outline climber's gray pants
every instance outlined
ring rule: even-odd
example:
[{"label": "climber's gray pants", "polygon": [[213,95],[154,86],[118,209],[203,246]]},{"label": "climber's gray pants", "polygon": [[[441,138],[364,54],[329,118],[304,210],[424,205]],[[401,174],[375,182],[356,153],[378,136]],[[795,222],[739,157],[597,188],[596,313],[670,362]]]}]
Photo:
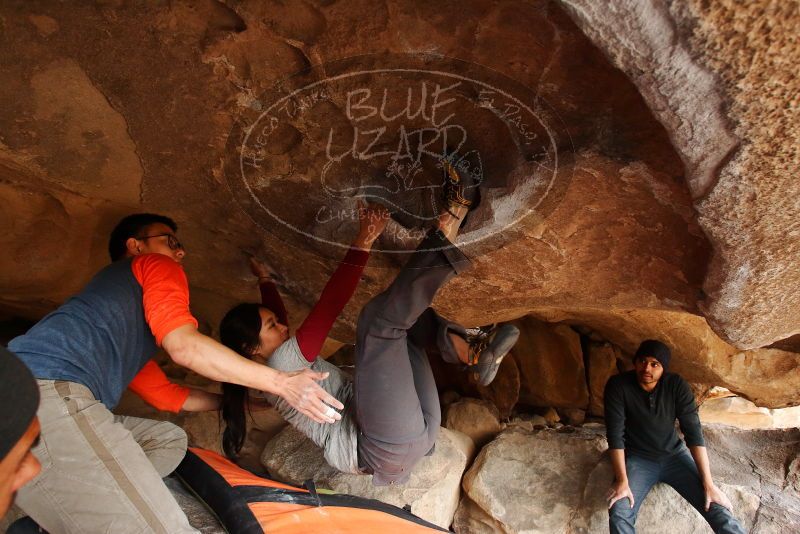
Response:
[{"label": "climber's gray pants", "polygon": [[358,448],[360,464],[374,475],[373,482],[377,485],[404,483],[417,462],[433,448],[441,422],[441,415],[437,389],[425,348],[436,346],[445,361],[458,364],[459,360],[448,334],[449,330],[463,333],[463,327],[439,316],[430,306],[435,294],[444,283],[470,265],[469,260],[437,230],[429,233],[388,288],[371,300],[362,310],[357,325],[355,380],[356,419],[360,430]]}]

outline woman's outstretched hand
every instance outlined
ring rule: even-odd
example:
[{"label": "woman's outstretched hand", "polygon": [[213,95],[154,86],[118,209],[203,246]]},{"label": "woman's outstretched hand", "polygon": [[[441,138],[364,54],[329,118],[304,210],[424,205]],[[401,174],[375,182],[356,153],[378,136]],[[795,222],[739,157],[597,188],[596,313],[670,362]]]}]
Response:
[{"label": "woman's outstretched hand", "polygon": [[390,218],[390,214],[386,208],[382,206],[372,204],[368,206],[359,200],[358,203],[358,213],[360,226],[358,235],[353,243],[353,247],[369,250],[374,242],[381,234],[385,229]]},{"label": "woman's outstretched hand", "polygon": [[319,423],[333,423],[341,419],[341,415],[336,410],[344,409],[344,405],[318,385],[317,381],[323,380],[328,377],[328,372],[320,373],[306,369],[298,371],[284,373],[281,382],[281,390],[278,394],[300,413]]},{"label": "woman's outstretched hand", "polygon": [[253,256],[249,256],[249,262],[252,273],[261,281],[273,281],[274,279],[273,275],[267,266],[262,262],[258,260]]}]

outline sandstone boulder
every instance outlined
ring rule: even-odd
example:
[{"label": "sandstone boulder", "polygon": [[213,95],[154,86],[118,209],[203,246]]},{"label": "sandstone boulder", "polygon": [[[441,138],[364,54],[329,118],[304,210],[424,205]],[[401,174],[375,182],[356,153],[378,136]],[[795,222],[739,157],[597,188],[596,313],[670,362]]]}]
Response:
[{"label": "sandstone boulder", "polygon": [[727,389],[718,387],[710,389],[702,399],[698,395],[699,413],[702,422],[727,425],[745,429],[794,428],[800,427],[800,407],[769,409],[756,406],[753,402],[741,397],[736,396]]},{"label": "sandstone boulder", "polygon": [[499,420],[499,413],[497,409],[492,403],[475,399],[465,398],[448,407],[444,426],[451,430],[463,433],[471,438],[478,449],[494,438],[503,428]]},{"label": "sandstone boulder", "polygon": [[520,370],[520,402],[531,406],[565,408],[587,408],[589,399],[583,357],[579,334],[565,325],[551,325],[538,321],[531,316],[514,322],[520,330],[520,337],[514,349],[514,354]]},{"label": "sandstone boulder", "polygon": [[790,408],[774,409],[770,410],[773,420],[773,428],[800,428],[800,407],[795,406]]},{"label": "sandstone boulder", "polygon": [[399,507],[410,505],[412,513],[430,522],[448,529],[459,502],[461,478],[469,459],[474,453],[473,441],[462,433],[442,428],[433,455],[423,458],[412,473],[410,481],[404,486],[382,487],[373,486],[371,476],[346,474],[337,471],[326,463],[321,450],[291,426],[287,427],[268,443],[262,454],[262,463],[273,476],[290,484],[301,485],[305,480],[313,479],[318,486],[336,491],[380,500]]},{"label": "sandstone boulder", "polygon": [[599,416],[603,416],[604,412],[603,403],[603,395],[605,386],[609,378],[618,373],[617,361],[622,357],[621,353],[619,349],[609,343],[604,343],[590,342],[588,349],[588,380],[590,400],[589,411],[592,415]]},{"label": "sandstone boulder", "polygon": [[505,357],[498,370],[496,377],[489,386],[485,386],[477,385],[477,390],[481,398],[491,402],[497,409],[501,420],[507,419],[516,405],[519,399],[520,387],[520,371],[512,352]]},{"label": "sandstone boulder", "polygon": [[745,430],[715,425],[704,425],[704,434],[715,479],[728,484],[742,487],[759,497],[760,504],[753,528],[753,532],[788,532],[800,529],[800,506],[797,501],[800,495],[800,429]]},{"label": "sandstone boulder", "polygon": [[578,426],[583,424],[586,419],[586,411],[581,409],[573,408],[564,408],[559,410],[560,415],[567,425]]},{"label": "sandstone boulder", "polygon": [[713,423],[734,426],[740,428],[770,428],[774,427],[771,410],[757,407],[751,402],[739,397],[732,396],[724,398],[712,399],[703,402],[699,409],[700,419],[705,423]]},{"label": "sandstone boulder", "polygon": [[[464,478],[463,485],[466,495],[486,514],[503,525],[507,532],[554,532],[566,530],[575,511],[580,507],[582,496],[580,488],[584,487],[589,474],[599,461],[605,448],[605,441],[601,435],[588,432],[562,433],[552,430],[542,430],[529,433],[514,429],[504,432],[482,450]],[[470,532],[461,528],[462,520],[460,511],[454,523],[455,532]]]},{"label": "sandstone boulder", "polygon": [[[644,99],[665,127],[687,170],[686,180],[696,204],[699,220],[715,251],[704,284],[703,312],[717,333],[740,348],[762,347],[794,335],[800,330],[800,316],[793,311],[800,307],[800,278],[795,259],[800,251],[800,234],[780,230],[795,226],[800,210],[797,200],[798,186],[793,170],[800,157],[800,134],[794,106],[785,106],[800,84],[793,72],[800,55],[792,30],[800,21],[797,10],[785,4],[762,1],[742,5],[707,3],[697,0],[668,3],[619,0],[601,6],[591,0],[565,0],[561,2],[590,39],[635,83]],[[782,80],[774,85],[766,80]]]}]

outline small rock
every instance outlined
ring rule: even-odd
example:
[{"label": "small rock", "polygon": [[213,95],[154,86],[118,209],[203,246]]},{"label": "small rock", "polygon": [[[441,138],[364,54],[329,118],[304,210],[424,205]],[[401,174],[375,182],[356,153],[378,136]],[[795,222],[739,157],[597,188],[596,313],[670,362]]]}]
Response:
[{"label": "small rock", "polygon": [[503,429],[499,421],[497,408],[491,402],[469,398],[465,398],[449,406],[444,427],[461,432],[470,437],[479,449],[491,440]]},{"label": "small rock", "polygon": [[535,428],[531,421],[527,420],[515,419],[508,423],[507,428],[518,428],[530,432],[532,432]]},{"label": "small rock", "polygon": [[585,422],[586,416],[586,411],[579,409],[575,409],[568,408],[564,409],[560,409],[559,411],[563,418],[570,425],[577,426],[581,425]]},{"label": "small rock", "polygon": [[545,427],[543,426],[548,426],[548,421],[543,417],[539,415],[534,415],[530,418],[530,422],[534,425],[534,427],[540,426]]},{"label": "small rock", "polygon": [[541,414],[544,419],[548,425],[552,426],[561,421],[561,419],[558,413],[555,409],[551,407],[546,409],[543,414]]},{"label": "small rock", "polygon": [[705,423],[715,423],[750,429],[773,427],[773,418],[769,409],[757,407],[754,403],[740,397],[730,396],[723,398],[714,398],[707,400],[701,404],[698,411],[701,421]]},{"label": "small rock", "polygon": [[517,427],[531,431],[538,428],[539,429],[545,428],[549,426],[547,420],[540,415],[532,414],[521,414],[511,419],[511,420],[506,427]]},{"label": "small rock", "polygon": [[459,393],[452,389],[448,389],[440,394],[440,401],[441,405],[445,408],[458,401],[462,397]]}]

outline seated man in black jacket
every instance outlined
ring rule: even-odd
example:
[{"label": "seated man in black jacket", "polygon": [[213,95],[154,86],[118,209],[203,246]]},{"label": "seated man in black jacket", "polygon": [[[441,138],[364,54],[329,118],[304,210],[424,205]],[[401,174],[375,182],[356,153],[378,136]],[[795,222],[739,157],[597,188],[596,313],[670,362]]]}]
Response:
[{"label": "seated man in black jacket", "polygon": [[[716,533],[744,533],[743,528],[730,512],[731,502],[713,483],[694,396],[687,382],[677,374],[665,372],[670,360],[670,349],[660,341],[648,340],[641,344],[634,357],[635,370],[612,377],[605,387],[604,402],[608,444],[616,479],[608,494],[608,501],[611,533],[634,533],[636,519],[640,505],[656,482],[663,482],[671,486],[700,513]],[[678,437],[675,426],[676,417],[687,444]]]}]

